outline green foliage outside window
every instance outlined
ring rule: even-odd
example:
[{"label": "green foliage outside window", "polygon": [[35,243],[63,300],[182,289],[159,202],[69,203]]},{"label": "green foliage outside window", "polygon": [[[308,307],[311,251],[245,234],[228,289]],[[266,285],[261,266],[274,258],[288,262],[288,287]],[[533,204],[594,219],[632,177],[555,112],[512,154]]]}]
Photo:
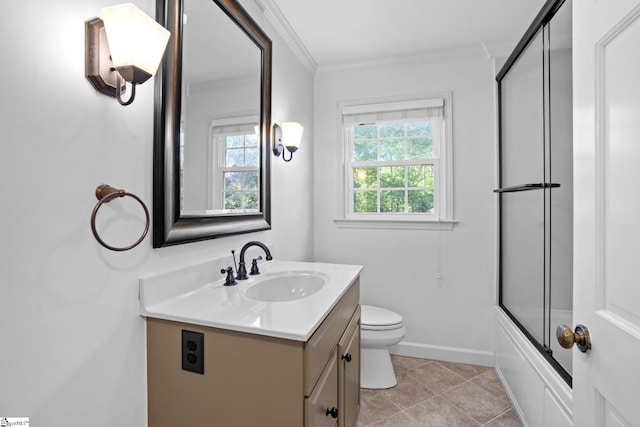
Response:
[{"label": "green foliage outside window", "polygon": [[[355,213],[428,213],[434,210],[434,166],[430,159],[434,158],[433,123],[429,121],[421,122],[382,124],[371,124],[356,126],[353,130],[353,201]],[[425,160],[424,164],[414,164],[420,160]],[[370,164],[373,162],[380,162],[380,166]],[[384,165],[385,162],[397,164]],[[360,164],[369,162],[366,166]]]},{"label": "green foliage outside window", "polygon": [[380,212],[386,212],[401,213],[405,212],[405,201],[404,197],[405,193],[404,191],[388,191],[384,190],[380,192]]},{"label": "green foliage outside window", "polygon": [[365,167],[363,168],[354,168],[354,188],[377,188],[377,167]]},{"label": "green foliage outside window", "polygon": [[238,172],[224,172],[224,191],[225,209],[258,209],[258,171],[240,171]]},{"label": "green foliage outside window", "polygon": [[240,209],[245,209],[255,210],[259,209],[259,174],[257,169],[259,160],[259,150],[258,139],[255,134],[239,135],[229,135],[225,137],[225,167],[238,169],[223,172],[224,187],[223,191],[224,203],[224,208],[229,210]]},{"label": "green foliage outside window", "polygon": [[380,187],[384,188],[403,187],[405,186],[405,166],[397,166],[395,167],[382,167],[378,168],[380,179]]},{"label": "green foliage outside window", "polygon": [[354,211],[362,213],[377,213],[377,191],[359,191],[354,193]]},{"label": "green foliage outside window", "polygon": [[251,166],[258,167],[259,153],[258,140],[255,134],[249,134],[247,135],[231,135],[225,137],[225,167],[236,167]]}]

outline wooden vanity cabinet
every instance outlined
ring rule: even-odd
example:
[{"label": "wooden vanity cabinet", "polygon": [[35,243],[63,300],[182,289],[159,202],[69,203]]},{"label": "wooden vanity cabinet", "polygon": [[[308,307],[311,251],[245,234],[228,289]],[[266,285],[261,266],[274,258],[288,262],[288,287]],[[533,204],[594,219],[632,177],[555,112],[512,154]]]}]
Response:
[{"label": "wooden vanity cabinet", "polygon": [[[177,425],[187,425],[195,427],[245,427],[249,426],[274,427],[307,427],[326,426],[353,427],[357,420],[360,398],[360,330],[359,279],[356,278],[342,297],[308,340],[304,342],[152,318],[147,320],[148,427],[173,427]],[[183,330],[202,333],[204,337],[204,374],[182,370],[181,338]]]}]

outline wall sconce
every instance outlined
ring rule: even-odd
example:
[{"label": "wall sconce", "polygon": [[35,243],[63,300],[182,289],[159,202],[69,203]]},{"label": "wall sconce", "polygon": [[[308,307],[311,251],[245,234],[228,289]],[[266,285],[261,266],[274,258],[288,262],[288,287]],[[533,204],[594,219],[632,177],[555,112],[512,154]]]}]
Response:
[{"label": "wall sconce", "polygon": [[[292,158],[295,151],[297,151],[300,145],[304,127],[296,122],[286,122],[279,125],[274,122],[273,129],[273,152],[275,156],[280,156],[282,153],[282,157],[285,162],[289,162]],[[285,157],[284,148],[291,153],[288,159]]]},{"label": "wall sconce", "polygon": [[[95,89],[102,93],[116,98],[121,105],[130,105],[135,97],[135,85],[143,83],[155,74],[162,58],[170,35],[169,31],[132,4],[128,3],[115,6],[106,7],[101,10],[103,19],[95,18],[85,23],[85,75]],[[129,100],[123,102],[121,95],[125,90],[127,81],[131,84],[131,94]]]}]

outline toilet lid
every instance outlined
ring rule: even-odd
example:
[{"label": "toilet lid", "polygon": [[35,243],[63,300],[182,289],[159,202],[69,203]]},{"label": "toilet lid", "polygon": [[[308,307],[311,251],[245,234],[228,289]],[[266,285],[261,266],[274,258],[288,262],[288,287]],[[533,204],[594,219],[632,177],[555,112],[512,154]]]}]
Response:
[{"label": "toilet lid", "polygon": [[362,329],[372,329],[376,330],[393,329],[401,327],[403,323],[403,319],[401,315],[392,311],[378,307],[366,305],[361,305],[361,325]]}]

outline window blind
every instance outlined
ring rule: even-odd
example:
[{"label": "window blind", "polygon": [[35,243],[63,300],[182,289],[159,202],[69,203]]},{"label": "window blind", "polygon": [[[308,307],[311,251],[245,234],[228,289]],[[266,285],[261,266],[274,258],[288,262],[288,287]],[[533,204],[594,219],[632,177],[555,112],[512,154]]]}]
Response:
[{"label": "window blind", "polygon": [[218,119],[210,121],[211,131],[212,135],[246,134],[255,133],[255,128],[258,124],[258,119],[255,117],[237,117],[230,119]]},{"label": "window blind", "polygon": [[355,126],[363,124],[376,123],[384,122],[389,123],[401,121],[418,121],[427,118],[442,118],[444,115],[444,98],[431,98],[431,99],[408,101],[358,105],[343,106],[342,110],[343,124],[347,126]]}]

